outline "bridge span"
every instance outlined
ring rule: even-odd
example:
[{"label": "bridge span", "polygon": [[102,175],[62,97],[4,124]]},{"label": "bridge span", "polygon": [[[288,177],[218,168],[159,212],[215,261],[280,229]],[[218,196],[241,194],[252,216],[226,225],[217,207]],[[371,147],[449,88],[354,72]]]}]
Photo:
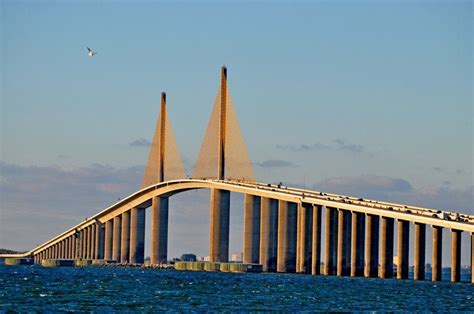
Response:
[{"label": "bridge span", "polygon": [[[460,243],[461,231],[470,234],[474,246],[474,216],[441,212],[435,209],[416,207],[270,184],[232,180],[202,179],[187,179],[162,182],[145,188],[121,200],[97,214],[23,255],[33,257],[37,263],[43,259],[68,258],[103,259],[126,263],[144,263],[145,209],[151,207],[152,213],[152,230],[159,230],[155,240],[151,239],[151,255],[155,264],[167,262],[168,221],[159,205],[168,202],[169,197],[180,192],[197,189],[218,190],[225,193],[235,192],[244,194],[244,263],[261,263],[266,271],[291,272],[331,275],[345,275],[390,278],[394,276],[401,279],[408,278],[409,223],[415,224],[413,243],[415,248],[414,271],[415,279],[424,279],[426,232],[426,225],[433,227],[432,280],[441,280],[442,249],[442,229],[450,230],[452,237],[452,281],[459,281],[461,248]],[[229,240],[229,198],[224,197],[220,203],[212,205],[220,208],[218,219],[227,221],[223,228],[213,230],[212,226],[218,223],[211,215],[211,233],[210,252],[215,252],[210,261],[227,262]],[[393,274],[393,258],[395,251],[398,257],[397,273]],[[325,234],[324,252],[321,251],[323,222]],[[396,251],[394,246],[395,222],[398,233]],[[213,236],[222,239],[217,244]]]},{"label": "bridge span", "polygon": [[[186,178],[170,123],[167,118],[166,95],[162,93],[161,108],[146,167],[141,189],[55,237],[24,254],[5,254],[0,257],[32,257],[37,264],[46,259],[100,259],[125,263],[144,263],[144,254],[146,209],[150,209],[151,228],[150,237],[150,264],[167,263],[169,198],[178,193],[198,189],[210,189],[210,233],[209,254],[211,262],[228,262],[229,251],[230,192],[244,194],[243,263],[261,263],[264,271],[346,276],[408,279],[409,272],[409,247],[414,245],[414,280],[425,280],[427,226],[432,228],[431,280],[441,281],[443,253],[443,231],[451,232],[451,282],[460,281],[461,263],[461,234],[466,231],[471,243],[471,283],[474,283],[474,215],[470,215],[373,200],[258,182],[254,178],[250,160],[240,131],[227,84],[227,69],[222,67],[221,82],[192,179]],[[410,224],[414,224],[414,235],[410,238]]]}]

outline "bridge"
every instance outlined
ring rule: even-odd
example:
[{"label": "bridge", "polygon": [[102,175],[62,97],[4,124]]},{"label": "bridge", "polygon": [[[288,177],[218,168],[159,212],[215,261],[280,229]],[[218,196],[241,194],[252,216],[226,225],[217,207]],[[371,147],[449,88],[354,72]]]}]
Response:
[{"label": "bridge", "polygon": [[[474,283],[474,215],[465,214],[334,194],[259,182],[255,180],[245,144],[242,137],[227,84],[227,69],[222,67],[221,82],[192,178],[186,178],[167,113],[166,94],[162,92],[160,112],[147,163],[141,189],[24,254],[5,254],[0,257],[32,257],[37,264],[46,259],[100,259],[125,263],[144,264],[145,223],[146,211],[150,209],[151,229],[151,242],[150,264],[155,265],[167,262],[169,198],[181,192],[198,189],[211,190],[210,211],[210,233],[209,254],[211,262],[228,262],[229,249],[230,192],[244,194],[243,263],[261,263],[264,271],[326,275],[407,279],[409,274],[409,247],[414,244],[414,280],[425,280],[427,225],[432,228],[431,280],[441,281],[443,253],[443,229],[451,233],[451,281],[460,282],[461,262],[461,233],[468,232],[471,244],[471,283]],[[409,242],[410,224],[414,225],[413,243]],[[395,252],[397,257],[396,266],[393,261]],[[397,236],[395,245],[395,227]]]}]

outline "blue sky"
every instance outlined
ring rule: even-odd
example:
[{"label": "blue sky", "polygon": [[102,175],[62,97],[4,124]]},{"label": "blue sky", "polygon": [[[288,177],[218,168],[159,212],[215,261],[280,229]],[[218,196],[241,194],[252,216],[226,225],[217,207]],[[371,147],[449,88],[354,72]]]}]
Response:
[{"label": "blue sky", "polygon": [[[1,159],[2,230],[21,233],[47,214],[56,217],[65,212],[63,222],[50,226],[45,220],[43,229],[36,237],[18,236],[13,240],[0,232],[0,245],[29,249],[33,238],[44,240],[138,188],[140,172],[147,158],[147,147],[129,145],[136,139],[151,139],[158,109],[160,91],[167,91],[169,112],[179,147],[189,169],[195,161],[219,82],[219,67],[224,64],[228,66],[230,87],[241,126],[259,180],[276,182],[280,181],[339,192],[474,213],[473,186],[472,5],[470,1],[339,1],[249,2],[93,1],[4,1],[0,3],[1,17]],[[60,207],[48,195],[69,184],[76,187]],[[18,182],[32,194],[42,191],[43,198],[27,196],[12,183]],[[95,58],[86,57],[86,45],[99,51]],[[237,234],[239,217],[237,211],[234,226]],[[187,204],[185,195],[175,204]],[[205,251],[203,246],[190,247],[196,251]],[[236,251],[239,245],[239,234],[234,240]],[[207,231],[205,222],[198,229]]]}]

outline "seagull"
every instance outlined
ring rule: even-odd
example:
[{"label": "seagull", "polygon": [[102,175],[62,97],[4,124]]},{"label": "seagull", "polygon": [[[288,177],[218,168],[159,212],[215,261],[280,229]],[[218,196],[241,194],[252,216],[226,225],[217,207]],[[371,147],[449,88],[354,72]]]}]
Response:
[{"label": "seagull", "polygon": [[98,53],[94,51],[90,48],[88,47],[86,47],[88,51],[88,56],[92,57],[96,55]]}]

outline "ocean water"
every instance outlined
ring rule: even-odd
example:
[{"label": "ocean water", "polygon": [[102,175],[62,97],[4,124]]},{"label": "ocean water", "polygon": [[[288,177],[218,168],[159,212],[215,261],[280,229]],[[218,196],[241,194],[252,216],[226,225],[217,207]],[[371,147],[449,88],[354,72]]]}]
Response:
[{"label": "ocean water", "polygon": [[[467,283],[433,282],[427,281],[367,279],[363,278],[346,278],[289,274],[251,274],[199,272],[132,268],[98,267],[70,268],[44,268],[40,266],[10,266],[0,265],[0,312],[11,310],[20,311],[155,311],[163,310],[190,311],[263,311],[267,310],[286,311],[437,311],[474,311],[474,285]],[[468,280],[468,274],[464,274],[463,280]]]}]

